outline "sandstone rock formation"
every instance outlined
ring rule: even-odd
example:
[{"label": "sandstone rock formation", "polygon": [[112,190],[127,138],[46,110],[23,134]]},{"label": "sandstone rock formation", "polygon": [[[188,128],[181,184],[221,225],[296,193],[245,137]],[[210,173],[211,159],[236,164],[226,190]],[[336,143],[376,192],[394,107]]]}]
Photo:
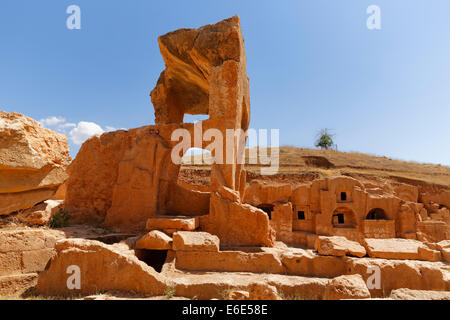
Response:
[{"label": "sandstone rock formation", "polygon": [[444,240],[438,243],[437,244],[437,248],[440,250],[444,261],[449,262],[450,262],[450,240]]},{"label": "sandstone rock formation", "polygon": [[450,291],[436,291],[416,290],[412,290],[403,288],[401,289],[396,289],[391,292],[390,298],[396,300],[450,300]]},{"label": "sandstone rock formation", "polygon": [[[187,189],[177,183],[179,164],[171,159],[172,150],[177,142],[171,140],[171,134],[177,129],[186,129],[192,137],[207,130],[212,129],[226,137],[230,128],[240,133],[248,129],[250,118],[249,81],[246,72],[246,58],[239,18],[236,16],[213,25],[209,25],[196,29],[181,29],[159,37],[160,50],[166,65],[151,96],[155,111],[156,125],[131,130],[108,133],[92,138],[85,142],[68,170],[70,177],[67,183],[66,202],[65,206],[75,221],[101,220],[105,226],[122,231],[143,231],[147,219],[163,216],[204,216],[200,221],[200,229],[219,236],[223,244],[260,245],[272,246],[276,238],[266,213],[249,205],[242,205],[246,183],[241,158],[246,139],[244,134],[235,136],[231,145],[224,142],[222,146],[224,159],[213,164],[211,172],[211,192],[201,192]],[[195,124],[183,124],[183,116],[187,114],[207,114],[210,118]],[[199,145],[189,145],[204,148],[208,147],[202,140]],[[225,157],[233,160],[225,163]],[[217,150],[212,150],[215,157]]]},{"label": "sandstone rock formation", "polygon": [[0,215],[6,215],[16,211],[30,208],[36,204],[52,197],[58,188],[67,178],[65,170],[70,161],[69,150],[66,136],[42,127],[39,123],[27,117],[17,113],[0,111]]},{"label": "sandstone rock formation", "polygon": [[326,290],[325,299],[329,300],[352,299],[361,299],[370,298],[370,293],[361,275],[342,275],[344,276],[337,277],[331,280],[328,285]]},{"label": "sandstone rock formation", "polygon": [[256,283],[252,283],[245,288],[245,290],[230,290],[225,298],[225,299],[230,300],[282,300],[275,286],[262,283],[254,282]]},{"label": "sandstone rock formation", "polygon": [[215,251],[215,252],[219,251],[219,238],[208,233],[204,232],[192,232],[180,231],[173,234],[173,250],[178,251]]},{"label": "sandstone rock formation", "polygon": [[[168,213],[173,214],[177,213],[176,209],[170,207],[170,203],[177,202],[182,202],[181,196],[189,199],[186,208],[189,213],[198,215],[207,213],[209,204],[209,194],[184,189],[177,185],[177,176],[179,168],[170,160],[170,135],[175,126],[167,126],[161,127],[149,126],[136,129],[106,133],[99,137],[93,137],[84,143],[77,156],[68,169],[69,177],[67,184],[67,190],[65,207],[76,222],[98,221],[103,222],[107,226],[120,231],[139,231],[144,230],[147,219],[158,214]],[[183,214],[187,212],[178,212]]]},{"label": "sandstone rock formation", "polygon": [[[425,260],[424,257],[425,252],[432,251],[425,246],[422,242],[416,240],[404,239],[365,239],[365,245],[367,249],[369,256],[375,258],[391,259],[416,260]],[[423,249],[420,252],[419,249]]]},{"label": "sandstone rock formation", "polygon": [[[36,289],[37,293],[45,295],[59,295],[64,296],[74,294],[90,294],[95,293],[101,288],[107,290],[116,290],[142,292],[157,295],[161,295],[165,292],[167,285],[164,278],[159,275],[155,270],[141,261],[126,248],[115,245],[106,245],[100,242],[80,239],[68,239],[58,241],[55,247],[57,254],[53,257],[49,268],[40,275]],[[75,288],[70,289],[67,285],[67,271],[69,266],[79,266],[81,283],[79,289]]]},{"label": "sandstone rock formation", "polygon": [[49,225],[49,224],[53,217],[63,205],[63,200],[47,200],[29,209],[24,210],[24,211],[19,213],[16,217],[19,221],[34,225]]}]

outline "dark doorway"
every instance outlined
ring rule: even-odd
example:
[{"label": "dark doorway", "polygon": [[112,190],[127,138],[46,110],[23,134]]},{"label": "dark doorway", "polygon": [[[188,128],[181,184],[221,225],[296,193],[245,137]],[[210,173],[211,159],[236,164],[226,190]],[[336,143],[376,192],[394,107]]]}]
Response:
[{"label": "dark doorway", "polygon": [[305,220],[305,212],[303,211],[299,211],[298,210],[297,215],[298,220]]},{"label": "dark doorway", "polygon": [[333,213],[332,218],[332,223],[334,227],[348,228],[352,228],[356,227],[357,224],[355,215],[352,209],[343,207],[341,207],[336,209]]},{"label": "dark doorway", "polygon": [[274,209],[274,205],[268,204],[263,204],[256,207],[262,210],[268,215],[270,221],[272,217],[272,213]]},{"label": "dark doorway", "polygon": [[379,208],[375,208],[375,209],[370,210],[366,217],[366,220],[384,220],[386,219],[386,215],[384,210]]},{"label": "dark doorway", "polygon": [[135,253],[138,259],[144,262],[149,266],[153,267],[157,272],[161,272],[163,266],[166,260],[168,250],[153,250],[137,249],[136,248]]},{"label": "dark doorway", "polygon": [[347,196],[346,192],[341,192],[341,201],[346,201],[347,200]]}]

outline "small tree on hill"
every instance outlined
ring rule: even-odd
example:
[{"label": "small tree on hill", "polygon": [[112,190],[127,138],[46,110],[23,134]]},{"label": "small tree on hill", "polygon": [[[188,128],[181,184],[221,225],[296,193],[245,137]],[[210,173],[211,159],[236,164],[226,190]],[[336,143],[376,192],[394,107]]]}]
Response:
[{"label": "small tree on hill", "polygon": [[333,147],[334,143],[333,139],[334,135],[329,132],[329,129],[325,129],[327,128],[320,130],[317,136],[318,137],[315,143],[316,148],[317,147],[319,147],[322,149],[329,149]]}]

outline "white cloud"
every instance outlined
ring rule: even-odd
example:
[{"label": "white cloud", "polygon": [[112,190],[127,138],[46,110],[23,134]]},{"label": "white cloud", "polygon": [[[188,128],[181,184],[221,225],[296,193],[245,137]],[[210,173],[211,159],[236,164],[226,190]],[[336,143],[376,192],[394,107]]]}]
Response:
[{"label": "white cloud", "polygon": [[77,145],[80,145],[89,138],[95,135],[101,134],[105,132],[98,124],[91,122],[90,122],[80,121],[77,126],[70,131],[69,135],[72,142]]},{"label": "white cloud", "polygon": [[73,123],[65,123],[58,125],[58,128],[63,129],[65,128],[76,127],[77,125]]},{"label": "white cloud", "polygon": [[42,119],[39,121],[43,126],[48,127],[53,127],[57,125],[65,122],[66,120],[65,118],[61,117],[52,116],[44,119]]},{"label": "white cloud", "polygon": [[[52,116],[38,121],[45,127],[49,127],[61,133],[68,135],[70,139],[70,141],[76,145],[80,145],[89,138],[94,135],[101,134],[105,132],[115,131],[119,129],[111,126],[105,126],[105,130],[99,125],[93,122],[82,121],[77,124],[68,122],[67,123],[65,117]],[[127,129],[121,128],[120,130],[125,130]]]}]

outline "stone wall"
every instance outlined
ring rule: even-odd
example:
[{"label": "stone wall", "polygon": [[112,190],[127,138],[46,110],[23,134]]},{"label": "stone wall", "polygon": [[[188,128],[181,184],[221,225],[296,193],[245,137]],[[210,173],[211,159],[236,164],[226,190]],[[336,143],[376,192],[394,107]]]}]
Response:
[{"label": "stone wall", "polygon": [[63,238],[62,232],[50,230],[25,229],[19,230],[0,230],[0,296],[11,296],[20,295],[28,289],[35,286],[37,283],[38,272],[43,271],[51,258],[55,252],[54,247],[57,240]]}]

